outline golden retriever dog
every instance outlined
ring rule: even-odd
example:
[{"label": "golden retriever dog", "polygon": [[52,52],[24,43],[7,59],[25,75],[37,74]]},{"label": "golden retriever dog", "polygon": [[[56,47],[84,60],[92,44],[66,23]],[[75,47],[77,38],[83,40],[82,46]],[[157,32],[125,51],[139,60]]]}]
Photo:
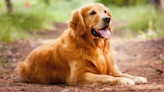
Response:
[{"label": "golden retriever dog", "polygon": [[65,83],[69,85],[80,86],[105,84],[116,85],[134,85],[140,83],[147,83],[147,79],[143,77],[139,77],[126,74],[122,73],[118,70],[114,61],[114,56],[111,49],[110,44],[110,37],[112,30],[112,16],[110,11],[103,4],[97,3],[91,3],[93,4],[88,4],[80,8],[73,11],[69,23],[69,28],[58,38],[54,41],[43,45],[33,50],[23,62],[19,62],[17,66],[17,70],[19,75],[23,82],[34,83],[48,84],[52,83],[54,84],[61,83]]}]

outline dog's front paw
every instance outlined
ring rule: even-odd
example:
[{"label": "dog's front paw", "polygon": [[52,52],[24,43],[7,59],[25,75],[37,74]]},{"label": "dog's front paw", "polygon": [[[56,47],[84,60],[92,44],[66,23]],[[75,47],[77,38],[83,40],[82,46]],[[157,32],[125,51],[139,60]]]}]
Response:
[{"label": "dog's front paw", "polygon": [[134,77],[133,79],[135,83],[136,84],[143,83],[147,83],[147,79],[143,77]]},{"label": "dog's front paw", "polygon": [[134,81],[132,79],[126,78],[118,78],[116,85],[135,85]]}]

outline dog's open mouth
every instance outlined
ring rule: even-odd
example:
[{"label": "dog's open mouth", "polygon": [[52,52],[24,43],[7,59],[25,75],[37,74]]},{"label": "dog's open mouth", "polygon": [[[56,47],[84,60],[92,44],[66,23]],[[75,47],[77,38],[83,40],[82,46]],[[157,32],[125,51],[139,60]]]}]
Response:
[{"label": "dog's open mouth", "polygon": [[104,28],[97,30],[92,28],[91,31],[91,32],[95,37],[104,38],[110,38],[111,34],[109,30],[107,28],[109,27],[104,27]]}]

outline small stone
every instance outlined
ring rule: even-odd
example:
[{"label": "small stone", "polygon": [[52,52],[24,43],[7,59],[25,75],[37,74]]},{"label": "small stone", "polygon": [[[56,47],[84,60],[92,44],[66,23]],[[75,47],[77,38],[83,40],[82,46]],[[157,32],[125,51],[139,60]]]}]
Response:
[{"label": "small stone", "polygon": [[70,90],[67,89],[65,89],[60,92],[68,92]]},{"label": "small stone", "polygon": [[22,88],[18,91],[27,91],[27,89],[26,88]]},{"label": "small stone", "polygon": [[15,58],[13,58],[12,61],[15,62],[18,60]]}]

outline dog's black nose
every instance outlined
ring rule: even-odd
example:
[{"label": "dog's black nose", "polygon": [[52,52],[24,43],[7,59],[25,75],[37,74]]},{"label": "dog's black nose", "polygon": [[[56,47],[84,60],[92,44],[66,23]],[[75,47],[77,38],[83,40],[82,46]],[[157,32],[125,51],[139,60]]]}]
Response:
[{"label": "dog's black nose", "polygon": [[108,23],[110,22],[110,16],[107,16],[103,17],[103,20]]}]

